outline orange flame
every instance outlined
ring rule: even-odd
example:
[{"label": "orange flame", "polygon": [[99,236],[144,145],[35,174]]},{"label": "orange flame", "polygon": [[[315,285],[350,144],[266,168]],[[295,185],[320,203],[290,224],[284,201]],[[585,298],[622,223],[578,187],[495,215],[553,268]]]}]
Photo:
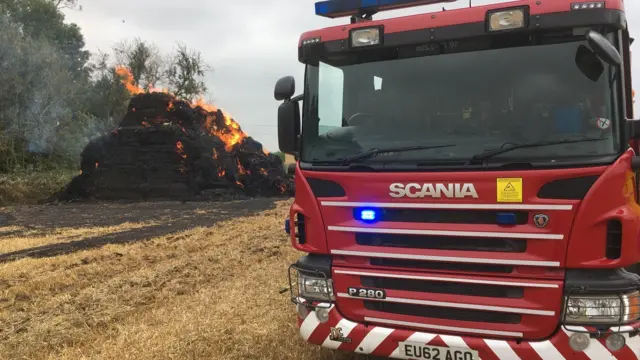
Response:
[{"label": "orange flame", "polygon": [[176,146],[176,152],[184,159],[188,158],[187,157],[187,155],[184,151],[184,147],[181,141],[177,141]]},{"label": "orange flame", "polygon": [[225,126],[223,129],[219,129],[216,124],[216,114],[218,110],[215,106],[204,103],[203,99],[199,99],[194,102],[194,106],[200,106],[206,111],[213,114],[207,117],[206,124],[207,129],[209,129],[210,134],[220,138],[225,144],[225,148],[227,151],[231,151],[235,145],[241,142],[249,136],[242,131],[238,123],[227,114],[220,110],[222,114]]},{"label": "orange flame", "polygon": [[[219,109],[216,106],[209,104],[201,97],[191,103],[191,107],[200,107],[209,113],[205,125],[211,135],[218,137],[224,142],[226,151],[230,152],[236,144],[242,143],[248,136],[231,116],[220,109],[223,119],[215,119]],[[125,66],[120,65],[115,67],[115,72],[120,78],[123,85],[131,95],[136,95],[147,92],[161,92],[169,94],[168,89],[159,89],[150,84],[146,90],[137,84],[131,71]],[[184,160],[187,156],[181,142],[176,143],[176,150]],[[243,174],[249,173],[238,161],[238,173]],[[176,107],[172,100],[167,107],[167,111],[172,111]],[[223,120],[225,127],[220,129],[216,124],[216,120]],[[212,155],[214,159],[219,158],[215,148]],[[219,175],[224,177],[225,171],[220,170]],[[269,156],[269,152],[263,148],[263,153]],[[143,122],[143,126],[149,126],[147,122]],[[136,112],[135,107],[130,110]],[[183,127],[183,132],[187,132]],[[238,183],[241,187],[243,184]]]},{"label": "orange flame", "polygon": [[134,95],[144,92],[144,90],[135,84],[135,80],[132,73],[126,67],[122,66],[116,66],[115,72],[121,79],[122,84],[124,85],[128,92]]},{"label": "orange flame", "polygon": [[223,177],[227,174],[226,173],[225,169],[220,169],[218,172],[218,176],[222,178]]},{"label": "orange flame", "polygon": [[237,167],[239,174],[244,175],[242,174],[247,174],[247,171],[243,166],[238,159],[236,159],[237,165]]},{"label": "orange flame", "polygon": [[[213,119],[208,119],[207,123],[207,127],[212,135],[219,137],[225,144],[225,149],[230,152],[234,145],[238,144],[249,136],[242,131],[238,123],[233,120],[230,115],[226,114],[221,110],[224,118],[226,129],[217,129],[212,122]],[[116,66],[115,72],[121,79],[122,84],[124,85],[128,92],[134,95],[140,94],[146,92],[158,92],[169,93],[167,89],[160,89],[149,86],[146,90],[136,84],[132,72],[125,66]],[[198,98],[193,102],[192,106],[201,108],[210,113],[218,112],[218,108],[205,102],[204,98]],[[167,109],[169,111],[173,109],[174,105],[171,101]]]}]

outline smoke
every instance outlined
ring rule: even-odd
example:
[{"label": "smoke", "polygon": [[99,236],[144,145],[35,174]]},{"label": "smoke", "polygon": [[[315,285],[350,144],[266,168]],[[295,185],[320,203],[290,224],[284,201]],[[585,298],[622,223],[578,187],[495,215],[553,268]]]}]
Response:
[{"label": "smoke", "polygon": [[10,140],[16,152],[50,153],[56,149],[57,141],[57,127],[66,121],[72,112],[69,100],[78,91],[78,87],[70,73],[68,63],[55,47],[43,40],[33,39],[24,36],[19,26],[11,21],[7,15],[0,14],[0,126],[5,138]]},{"label": "smoke", "polygon": [[[8,15],[0,11],[0,160],[0,171],[10,171],[12,167],[21,167],[32,156],[55,158],[70,164],[77,164],[82,150],[90,140],[105,134],[112,130],[116,121],[126,109],[127,94],[123,94],[123,88],[111,77],[100,83],[84,77],[77,69],[73,69],[72,59],[67,58],[55,44],[51,44],[45,39],[28,38],[19,25],[12,21]],[[97,88],[102,84],[103,91]]]}]

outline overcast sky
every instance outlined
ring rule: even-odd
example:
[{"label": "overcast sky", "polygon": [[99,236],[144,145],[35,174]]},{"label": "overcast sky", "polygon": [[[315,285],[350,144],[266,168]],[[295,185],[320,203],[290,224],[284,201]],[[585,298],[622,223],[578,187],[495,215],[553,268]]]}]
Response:
[{"label": "overcast sky", "polygon": [[[303,66],[297,61],[297,45],[300,34],[307,30],[346,23],[348,19],[327,19],[316,16],[314,12],[314,0],[217,0],[213,1],[197,0],[79,0],[83,7],[81,12],[68,12],[67,20],[78,24],[82,29],[89,50],[109,50],[117,41],[138,37],[156,44],[164,51],[170,51],[176,42],[182,42],[200,51],[214,70],[207,78],[207,83],[216,104],[232,115],[247,133],[255,138],[271,151],[277,151],[276,113],[278,104],[273,97],[273,86],[280,76],[295,75],[298,89],[302,89]],[[640,40],[640,1],[626,1],[627,15],[633,37]],[[420,7],[408,10],[399,10],[378,14],[375,18],[385,18],[440,10],[442,5]],[[634,87],[640,91],[640,56],[635,55],[633,65]],[[452,4],[445,4],[447,9],[468,6],[467,0],[463,0]],[[503,0],[473,0],[474,5],[503,2]],[[640,44],[638,40],[632,48],[637,49]]]}]

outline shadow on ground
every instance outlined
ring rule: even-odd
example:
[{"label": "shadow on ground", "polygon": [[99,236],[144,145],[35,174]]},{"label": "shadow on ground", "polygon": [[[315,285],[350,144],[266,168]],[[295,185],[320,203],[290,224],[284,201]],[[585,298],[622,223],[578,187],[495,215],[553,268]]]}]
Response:
[{"label": "shadow on ground", "polygon": [[264,198],[229,202],[149,202],[127,203],[86,203],[17,207],[9,209],[2,214],[12,220],[7,224],[11,227],[4,231],[0,228],[0,242],[4,238],[26,236],[40,236],[62,228],[86,228],[116,226],[126,223],[152,223],[147,226],[74,241],[56,243],[0,254],[0,263],[27,257],[39,258],[55,256],[80,250],[99,247],[109,244],[120,244],[134,242],[165,235],[197,227],[207,227],[219,222],[238,217],[248,216],[274,208],[277,199]]}]

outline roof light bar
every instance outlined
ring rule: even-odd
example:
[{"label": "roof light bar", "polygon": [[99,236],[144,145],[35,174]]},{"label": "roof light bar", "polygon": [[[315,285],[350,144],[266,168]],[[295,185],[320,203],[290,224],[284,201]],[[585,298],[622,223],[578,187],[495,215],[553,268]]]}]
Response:
[{"label": "roof light bar", "polygon": [[441,3],[448,3],[458,1],[456,0],[327,0],[316,2],[315,5],[316,15],[331,18],[335,18],[352,16],[364,13],[372,13],[389,10]]},{"label": "roof light bar", "polygon": [[601,9],[605,7],[605,2],[603,1],[599,1],[597,2],[586,2],[572,3],[571,5],[571,9],[574,10],[595,9]]}]

